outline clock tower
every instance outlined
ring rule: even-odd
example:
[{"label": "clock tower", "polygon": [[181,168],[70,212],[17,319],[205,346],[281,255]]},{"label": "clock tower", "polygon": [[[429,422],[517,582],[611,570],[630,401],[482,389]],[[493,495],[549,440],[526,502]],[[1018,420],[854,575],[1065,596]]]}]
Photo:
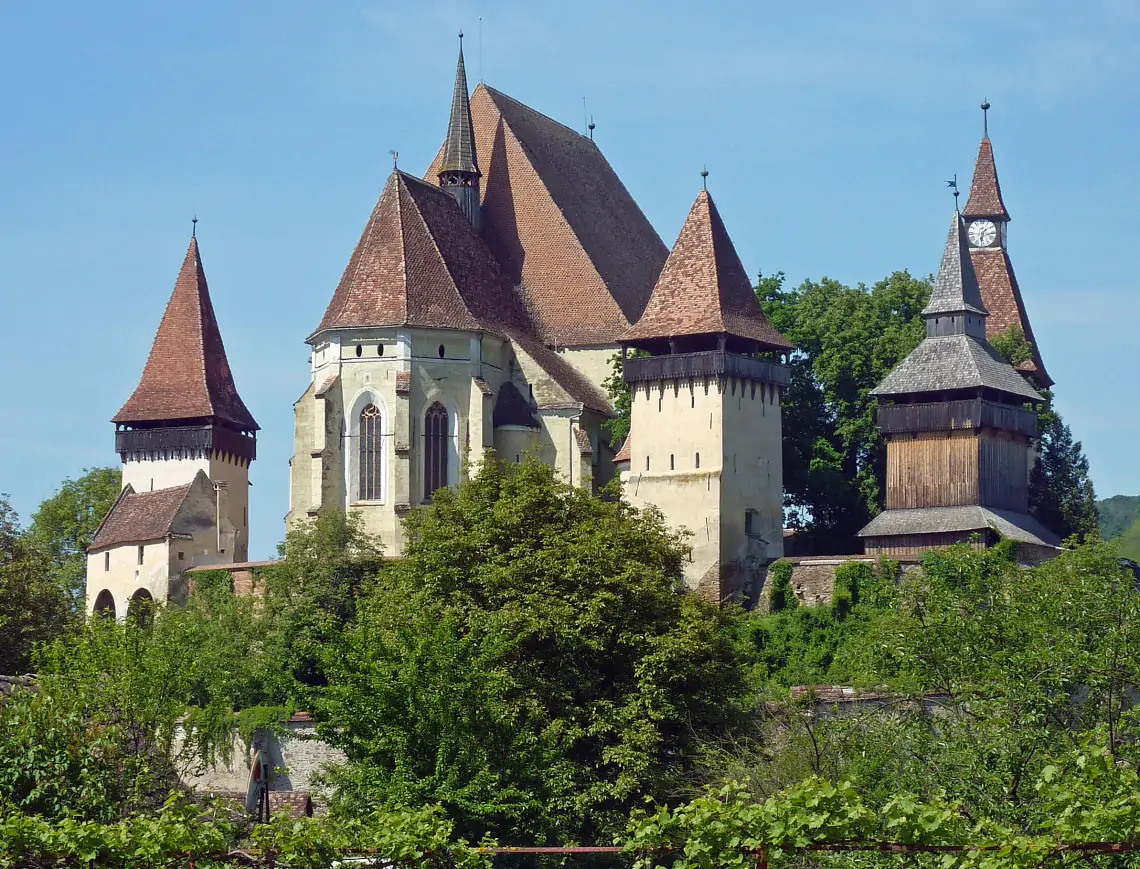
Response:
[{"label": "clock tower", "polygon": [[983,102],[984,132],[978,154],[968,200],[962,213],[972,264],[976,273],[983,301],[990,314],[986,324],[987,338],[992,339],[1017,326],[1032,347],[1031,358],[1020,363],[1015,367],[1038,388],[1048,388],[1054,383],[1046,372],[1008,252],[1007,233],[1010,216],[1005,205],[996,169],[992,144],[988,132],[988,102]]}]

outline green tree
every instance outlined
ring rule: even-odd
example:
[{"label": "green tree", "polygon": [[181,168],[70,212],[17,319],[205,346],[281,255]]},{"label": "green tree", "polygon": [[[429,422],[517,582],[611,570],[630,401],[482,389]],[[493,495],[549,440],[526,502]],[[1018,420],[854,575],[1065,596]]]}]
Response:
[{"label": "green tree", "polygon": [[45,559],[33,548],[19,526],[19,520],[6,495],[0,495],[0,639],[0,674],[15,674],[28,672],[31,668],[31,653],[37,643],[50,641],[72,627],[74,621],[67,596],[49,577]]},{"label": "green tree", "polygon": [[906,272],[896,272],[871,287],[848,287],[828,278],[786,290],[782,272],[761,279],[756,290],[769,319],[799,350],[791,358],[791,383],[783,399],[785,505],[791,525],[799,527],[808,548],[835,553],[858,551],[857,531],[882,508],[885,451],[876,427],[875,400],[868,392],[919,343],[925,331],[920,313],[930,295],[930,280],[913,278]]},{"label": "green tree", "polygon": [[[1045,400],[1039,412],[1039,434],[1033,445],[1039,455],[1030,476],[1030,512],[1047,527],[1064,539],[1074,536],[1081,540],[1099,536],[1098,506],[1086,456],[1079,441],[1074,441],[1071,430],[1054,406],[1054,396],[1050,390],[1040,388],[1031,375],[1026,375],[1029,382],[1041,391]],[[1016,366],[1033,358],[1033,346],[1026,339],[1020,325],[1014,324],[991,339],[991,345],[1012,365]]]},{"label": "green tree", "polygon": [[337,779],[343,799],[354,805],[441,803],[467,836],[498,833],[515,841],[602,841],[621,828],[624,814],[646,795],[666,796],[692,771],[701,739],[732,727],[745,690],[744,673],[729,629],[730,615],[680,590],[685,546],[655,510],[639,511],[618,500],[602,500],[560,482],[552,469],[535,462],[514,465],[488,461],[473,478],[408,518],[406,557],[387,567],[362,599],[359,620],[326,649],[327,687],[317,692],[313,709],[325,738],[345,750],[350,762]]},{"label": "green tree", "polygon": [[117,467],[86,469],[78,479],[66,479],[54,495],[42,502],[32,518],[28,533],[32,545],[44,555],[49,576],[68,593],[77,612],[82,612],[86,589],[86,552],[99,526],[121,491],[121,472]]}]

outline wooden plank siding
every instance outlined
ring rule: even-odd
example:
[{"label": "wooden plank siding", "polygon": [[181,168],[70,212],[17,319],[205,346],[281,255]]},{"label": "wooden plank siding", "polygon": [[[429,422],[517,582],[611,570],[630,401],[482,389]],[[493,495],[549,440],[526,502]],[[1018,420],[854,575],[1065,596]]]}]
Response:
[{"label": "wooden plank siding", "polygon": [[979,438],[980,503],[985,506],[1028,513],[1029,497],[1028,485],[1029,477],[1029,451],[1026,439],[1003,431],[984,430]]},{"label": "wooden plank siding", "polygon": [[963,541],[969,542],[972,548],[978,551],[984,550],[988,541],[989,532],[983,530],[974,532],[945,532],[925,534],[887,536],[865,538],[864,547],[866,556],[887,558],[896,561],[916,561],[922,553],[931,549],[950,546]]},{"label": "wooden plank siding", "polygon": [[907,509],[931,507],[975,505],[979,503],[979,452],[977,432],[973,430],[961,430],[940,434],[904,435],[892,437],[887,443],[886,509]]}]

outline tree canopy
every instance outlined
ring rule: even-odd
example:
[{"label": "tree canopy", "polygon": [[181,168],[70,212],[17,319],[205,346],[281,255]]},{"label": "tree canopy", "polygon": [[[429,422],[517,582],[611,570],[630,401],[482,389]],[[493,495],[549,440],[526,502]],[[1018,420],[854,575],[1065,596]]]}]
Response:
[{"label": "tree canopy", "polygon": [[487,461],[476,476],[409,518],[406,557],[386,568],[362,597],[358,621],[330,646],[324,661],[328,684],[315,698],[314,710],[323,736],[346,751],[350,761],[337,783],[356,805],[439,802],[468,836],[490,832],[530,841],[595,841],[619,830],[625,813],[647,795],[666,796],[691,771],[701,738],[729,730],[746,690],[744,671],[729,629],[730,614],[680,591],[685,545],[655,510],[639,511],[616,499],[598,499],[558,481],[553,470],[535,461],[516,465]]}]

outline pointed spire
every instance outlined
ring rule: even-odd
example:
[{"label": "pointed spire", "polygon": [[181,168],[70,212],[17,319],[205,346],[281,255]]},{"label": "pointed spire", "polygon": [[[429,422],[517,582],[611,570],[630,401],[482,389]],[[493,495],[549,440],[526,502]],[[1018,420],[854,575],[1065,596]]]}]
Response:
[{"label": "pointed spire", "polygon": [[963,215],[968,218],[985,218],[1001,221],[1009,221],[1010,217],[1004,204],[995,166],[992,144],[988,136],[988,123],[986,133],[980,145],[969,195]]},{"label": "pointed spire", "polygon": [[960,313],[969,313],[983,318],[989,314],[982,300],[980,289],[971,258],[963,219],[955,208],[939,270],[930,301],[922,313],[927,319]]},{"label": "pointed spire", "polygon": [[462,46],[463,35],[460,31],[460,47],[448,131],[440,173],[467,173],[477,177],[481,174],[478,168],[476,149]]},{"label": "pointed spire", "polygon": [[192,236],[186,256],[154,341],[141,379],[135,391],[113,419],[115,423],[133,425],[139,423],[213,418],[226,421],[250,433],[259,428],[237,392],[210,297],[196,236]]},{"label": "pointed spire", "polygon": [[697,335],[727,335],[754,341],[770,349],[788,350],[792,346],[765,317],[746,272],[710,194],[703,188],[693,206],[664,267],[642,316],[622,337],[621,341],[631,343]]}]

